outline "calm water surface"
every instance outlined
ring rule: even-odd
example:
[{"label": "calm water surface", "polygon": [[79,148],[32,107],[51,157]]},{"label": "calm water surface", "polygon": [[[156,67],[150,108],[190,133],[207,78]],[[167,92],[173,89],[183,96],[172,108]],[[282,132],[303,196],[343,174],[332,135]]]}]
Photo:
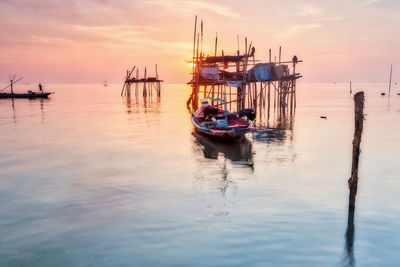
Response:
[{"label": "calm water surface", "polygon": [[[400,141],[400,104],[399,87],[395,86],[390,102],[378,93],[388,87],[382,84],[356,84],[352,86],[366,91],[366,119],[363,138],[353,238],[346,238],[348,209],[348,195],[347,180],[350,176],[353,126],[353,103],[346,84],[298,84],[298,97],[296,113],[293,119],[278,119],[272,116],[269,122],[263,121],[259,131],[236,144],[217,143],[193,133],[185,103],[190,89],[184,85],[163,85],[161,101],[120,97],[120,85],[49,85],[49,90],[57,92],[49,100],[0,100],[0,266],[349,266],[398,266],[400,262],[400,184],[399,177]],[[327,116],[327,120],[320,119],[321,115]]]}]

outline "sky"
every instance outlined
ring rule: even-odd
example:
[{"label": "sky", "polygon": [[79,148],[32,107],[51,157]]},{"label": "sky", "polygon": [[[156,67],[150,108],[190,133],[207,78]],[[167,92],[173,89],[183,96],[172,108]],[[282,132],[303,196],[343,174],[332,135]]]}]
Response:
[{"label": "sky", "polygon": [[240,38],[239,47],[243,52],[245,36],[256,47],[256,59],[267,60],[269,47],[275,57],[282,45],[282,60],[289,60],[295,55],[305,61],[297,67],[305,82],[386,82],[389,78],[390,64],[393,64],[393,79],[400,78],[400,50],[400,0],[282,0],[278,1],[260,0],[140,0],[0,0],[0,82],[7,82],[9,73],[22,76],[26,82],[61,83],[73,83],[122,82],[127,69],[137,66],[142,74],[146,65],[148,75],[154,76],[156,63],[158,64],[159,76],[167,82],[177,83],[190,81],[191,65],[187,62],[192,56],[194,19],[195,15],[204,22],[204,33],[203,48],[206,54],[213,54],[215,37],[218,32],[218,53],[223,49],[225,55],[234,53],[237,49],[237,34]]}]

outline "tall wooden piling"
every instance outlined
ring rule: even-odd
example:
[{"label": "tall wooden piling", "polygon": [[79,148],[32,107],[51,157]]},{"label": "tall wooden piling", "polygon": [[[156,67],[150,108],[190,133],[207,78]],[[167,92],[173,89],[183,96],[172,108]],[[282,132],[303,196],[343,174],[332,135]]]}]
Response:
[{"label": "tall wooden piling", "polygon": [[355,113],[355,128],[353,141],[352,160],[352,165],[351,176],[348,181],[349,189],[349,201],[348,210],[347,227],[345,235],[345,246],[346,252],[343,262],[349,266],[354,266],[355,261],[354,256],[354,239],[355,229],[354,224],[355,208],[356,198],[358,183],[358,172],[361,140],[363,128],[364,114],[363,115],[364,105],[364,92],[359,92],[354,95]]},{"label": "tall wooden piling", "polygon": [[362,135],[363,127],[364,116],[363,112],[364,108],[364,92],[359,92],[354,95],[355,111],[355,128],[353,141],[352,162],[351,176],[348,182],[350,193],[349,203],[349,207],[355,209],[355,197],[357,192],[358,180],[358,172],[360,151],[360,147]]}]

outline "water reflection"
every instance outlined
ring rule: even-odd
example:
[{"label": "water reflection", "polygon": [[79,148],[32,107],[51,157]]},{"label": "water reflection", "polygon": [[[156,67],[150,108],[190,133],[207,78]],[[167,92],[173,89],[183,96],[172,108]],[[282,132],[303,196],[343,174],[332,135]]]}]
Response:
[{"label": "water reflection", "polygon": [[12,106],[13,114],[13,120],[15,124],[17,122],[16,118],[15,107],[14,99],[12,98],[11,100],[12,104],[11,102]]},{"label": "water reflection", "polygon": [[349,195],[348,210],[348,214],[347,227],[345,235],[345,255],[342,261],[343,262],[343,266],[355,266],[354,249],[354,241],[355,231],[354,220],[356,204],[356,198],[358,183],[358,175],[357,178],[353,184],[349,182]]},{"label": "water reflection", "polygon": [[264,120],[259,122],[257,130],[254,134],[254,140],[259,146],[263,148],[262,153],[264,153],[262,161],[272,163],[293,162],[296,158],[294,135],[294,113],[290,114],[282,111],[278,113],[274,112],[272,117],[270,117],[268,112],[266,119],[264,116]]},{"label": "water reflection", "polygon": [[[348,211],[348,215],[347,228],[345,236],[345,255],[343,259],[343,266],[355,266],[354,249],[354,236],[355,232],[354,221],[355,207],[351,207],[351,205],[349,205]],[[350,198],[352,197],[350,192]],[[355,194],[354,197],[355,199]]]},{"label": "water reflection", "polygon": [[[13,123],[17,123],[18,121],[18,115],[17,117],[18,111],[18,105],[23,110],[25,109],[19,105],[23,104],[27,103],[30,109],[37,110],[35,109],[39,106],[40,113],[41,115],[41,122],[45,124],[45,103],[51,101],[51,99],[42,98],[36,99],[17,99],[11,98],[9,99],[3,99],[4,103],[5,102],[11,101],[10,102],[12,113],[12,117]],[[39,105],[37,103],[39,102]]]},{"label": "water reflection", "polygon": [[194,138],[194,143],[202,148],[203,154],[205,158],[213,159],[217,159],[219,154],[223,154],[225,158],[230,160],[234,163],[239,164],[250,166],[253,166],[252,156],[253,154],[252,147],[252,143],[245,137],[238,141],[229,141],[215,140],[194,132],[192,134]]},{"label": "water reflection", "polygon": [[133,113],[139,113],[141,109],[144,113],[159,113],[160,102],[160,98],[158,97],[148,96],[144,95],[141,99],[138,95],[133,96],[133,98],[131,94],[127,94],[124,98],[124,100],[126,107],[126,111],[128,114]]}]

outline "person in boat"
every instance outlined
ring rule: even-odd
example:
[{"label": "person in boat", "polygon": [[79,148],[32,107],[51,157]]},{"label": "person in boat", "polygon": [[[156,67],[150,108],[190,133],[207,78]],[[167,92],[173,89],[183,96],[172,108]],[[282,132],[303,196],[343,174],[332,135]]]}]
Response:
[{"label": "person in boat", "polygon": [[209,121],[211,121],[219,112],[218,108],[213,106],[209,104],[207,99],[203,99],[201,100],[203,111],[204,120]]},{"label": "person in boat", "polygon": [[41,83],[39,83],[38,88],[39,86],[39,91],[43,92],[43,89]]}]

